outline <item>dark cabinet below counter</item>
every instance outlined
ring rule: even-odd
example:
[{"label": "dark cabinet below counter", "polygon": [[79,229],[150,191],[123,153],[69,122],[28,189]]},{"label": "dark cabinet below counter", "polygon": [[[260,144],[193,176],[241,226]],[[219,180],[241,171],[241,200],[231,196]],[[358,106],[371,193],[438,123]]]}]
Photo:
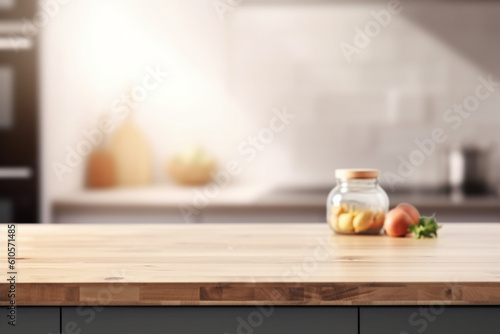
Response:
[{"label": "dark cabinet below counter", "polygon": [[496,306],[481,307],[447,306],[433,305],[435,306],[375,306],[371,307],[303,306],[194,306],[94,307],[90,306],[78,307],[18,307],[16,327],[11,326],[4,320],[0,325],[0,334],[80,334],[84,333],[101,334],[134,334],[138,333],[159,334],[169,333],[182,334],[198,334],[202,333],[219,334],[274,334],[278,333],[295,334],[416,334],[441,334],[445,333],[462,334],[478,333],[485,334],[500,333],[500,307]]},{"label": "dark cabinet below counter", "polygon": [[10,319],[9,317],[10,311],[7,307],[3,307],[5,316],[2,316],[2,320],[0,323],[0,333],[5,334],[60,334],[60,323],[61,317],[60,318],[61,307],[17,307],[12,313],[15,317],[15,326],[9,324]]},{"label": "dark cabinet below counter", "polygon": [[358,316],[356,307],[274,307],[270,306],[246,307],[184,307],[110,307],[102,308],[82,307],[64,307],[62,315],[62,325],[82,329],[81,333],[104,334],[134,334],[138,333],[159,334],[169,333],[182,334],[198,334],[202,333],[227,334],[251,333],[260,334],[275,334],[279,333],[296,334],[358,334],[357,322]]},{"label": "dark cabinet below counter", "polygon": [[422,333],[429,334],[469,334],[473,333],[490,334],[495,334],[500,333],[500,307],[462,307],[436,305],[430,306],[407,307],[403,306],[393,307],[360,307],[360,334],[383,334],[387,333],[400,334],[418,334]]}]

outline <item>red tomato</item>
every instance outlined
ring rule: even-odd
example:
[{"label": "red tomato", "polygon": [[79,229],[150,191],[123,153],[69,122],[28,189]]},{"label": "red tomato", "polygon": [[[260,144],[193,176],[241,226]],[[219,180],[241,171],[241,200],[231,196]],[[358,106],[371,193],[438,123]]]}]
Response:
[{"label": "red tomato", "polygon": [[403,210],[411,217],[413,225],[414,224],[418,224],[420,217],[419,211],[413,206],[407,203],[402,203],[397,206],[397,207]]},{"label": "red tomato", "polygon": [[408,232],[408,227],[413,224],[413,220],[409,214],[404,210],[400,208],[396,208],[388,212],[386,217],[384,227],[387,234],[392,237],[401,237],[405,236]]}]

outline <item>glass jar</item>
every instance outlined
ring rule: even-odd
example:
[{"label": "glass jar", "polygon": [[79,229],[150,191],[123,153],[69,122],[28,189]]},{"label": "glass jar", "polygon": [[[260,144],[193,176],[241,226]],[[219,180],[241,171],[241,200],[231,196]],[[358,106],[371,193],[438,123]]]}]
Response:
[{"label": "glass jar", "polygon": [[327,202],[327,220],[331,228],[337,233],[350,234],[379,234],[383,228],[386,214],[389,208],[389,199],[386,193],[379,185],[378,178],[379,174],[379,170],[343,169],[338,169],[335,173],[337,180],[337,186],[330,192]]}]

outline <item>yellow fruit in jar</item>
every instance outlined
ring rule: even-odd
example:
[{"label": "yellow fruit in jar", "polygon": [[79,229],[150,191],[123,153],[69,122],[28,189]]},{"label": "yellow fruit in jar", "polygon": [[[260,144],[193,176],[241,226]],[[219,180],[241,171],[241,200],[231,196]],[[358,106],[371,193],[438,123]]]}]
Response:
[{"label": "yellow fruit in jar", "polygon": [[350,211],[350,207],[349,203],[342,203],[340,207],[342,211],[341,213],[346,213]]},{"label": "yellow fruit in jar", "polygon": [[338,228],[337,224],[338,220],[338,216],[342,213],[343,213],[343,208],[341,207],[331,207],[330,212],[330,214],[328,218],[328,222],[331,228],[335,230],[339,229]]},{"label": "yellow fruit in jar", "polygon": [[356,216],[362,213],[364,211],[357,210],[354,210],[350,211],[353,215],[354,216]]},{"label": "yellow fruit in jar", "polygon": [[373,213],[370,211],[364,211],[359,213],[354,217],[353,222],[354,231],[357,233],[363,232],[367,230],[372,226],[373,220]]},{"label": "yellow fruit in jar", "polygon": [[371,227],[372,230],[380,230],[384,226],[385,218],[385,212],[381,211],[378,211],[373,218],[373,223]]},{"label": "yellow fruit in jar", "polygon": [[334,216],[334,215],[338,217],[341,214],[346,212],[342,206],[333,206],[332,208],[331,206],[330,216]]},{"label": "yellow fruit in jar", "polygon": [[338,220],[338,226],[341,231],[346,232],[353,232],[354,230],[353,221],[353,217],[354,217],[352,213],[344,213],[339,215]]}]

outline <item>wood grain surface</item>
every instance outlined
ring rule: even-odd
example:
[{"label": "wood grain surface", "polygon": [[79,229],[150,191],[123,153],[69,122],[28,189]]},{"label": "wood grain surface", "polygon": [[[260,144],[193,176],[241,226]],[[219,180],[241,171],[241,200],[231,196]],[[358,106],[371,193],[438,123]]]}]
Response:
[{"label": "wood grain surface", "polygon": [[[16,301],[18,305],[253,305],[262,304],[285,305],[339,305],[462,304],[500,305],[500,224],[444,224],[437,239],[392,238],[385,236],[358,236],[334,235],[325,224],[247,224],[111,225],[17,225],[17,267],[18,277]],[[3,225],[0,232],[0,262],[5,264],[0,276],[0,305],[7,305],[7,226]]]}]

